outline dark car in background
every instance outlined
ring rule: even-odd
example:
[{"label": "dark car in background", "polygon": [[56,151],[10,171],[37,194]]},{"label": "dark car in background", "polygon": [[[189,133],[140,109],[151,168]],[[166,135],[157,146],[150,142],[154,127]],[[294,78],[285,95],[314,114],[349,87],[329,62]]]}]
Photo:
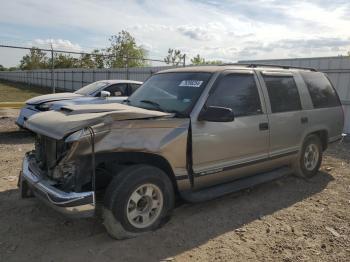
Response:
[{"label": "dark car in background", "polygon": [[26,120],[33,115],[40,112],[51,110],[57,110],[64,106],[70,105],[91,104],[119,103],[123,101],[137,89],[142,85],[142,82],[129,80],[103,80],[94,82],[83,87],[72,93],[67,92],[63,93],[49,94],[35,97],[30,99],[25,102],[25,106],[21,110],[16,122],[22,129]]}]

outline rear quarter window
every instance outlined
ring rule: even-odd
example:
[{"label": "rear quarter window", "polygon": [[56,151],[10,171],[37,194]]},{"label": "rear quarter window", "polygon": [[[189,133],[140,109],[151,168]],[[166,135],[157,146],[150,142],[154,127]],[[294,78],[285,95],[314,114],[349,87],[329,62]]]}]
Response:
[{"label": "rear quarter window", "polygon": [[336,91],[328,79],[323,73],[317,72],[300,72],[303,78],[309,92],[314,108],[320,108],[335,107],[341,105],[339,98]]}]

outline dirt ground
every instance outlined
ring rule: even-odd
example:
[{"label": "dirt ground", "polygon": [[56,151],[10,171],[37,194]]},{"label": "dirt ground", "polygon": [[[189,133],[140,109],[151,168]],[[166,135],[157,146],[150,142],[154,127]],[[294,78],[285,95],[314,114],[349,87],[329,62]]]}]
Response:
[{"label": "dirt ground", "polygon": [[307,182],[291,176],[244,191],[201,204],[183,204],[175,209],[171,220],[161,229],[134,239],[119,241],[112,240],[106,233],[99,218],[91,219],[70,220],[52,210],[34,198],[30,199],[20,200],[16,185],[22,158],[25,152],[32,149],[32,139],[27,133],[17,132],[13,122],[16,111],[0,113],[0,261],[162,261],[346,261],[350,259],[350,142],[331,146],[325,155],[323,165],[319,174]]}]

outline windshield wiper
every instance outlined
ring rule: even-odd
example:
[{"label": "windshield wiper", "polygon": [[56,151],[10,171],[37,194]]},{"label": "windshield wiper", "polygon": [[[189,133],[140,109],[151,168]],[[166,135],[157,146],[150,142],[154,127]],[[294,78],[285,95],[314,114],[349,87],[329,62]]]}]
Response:
[{"label": "windshield wiper", "polygon": [[152,105],[158,109],[160,111],[164,112],[164,111],[158,103],[150,100],[140,100],[140,102]]},{"label": "windshield wiper", "polygon": [[186,116],[188,115],[181,112],[174,110],[170,110],[168,111],[164,111],[168,113],[173,113],[175,116],[176,117],[184,118],[189,116]]}]

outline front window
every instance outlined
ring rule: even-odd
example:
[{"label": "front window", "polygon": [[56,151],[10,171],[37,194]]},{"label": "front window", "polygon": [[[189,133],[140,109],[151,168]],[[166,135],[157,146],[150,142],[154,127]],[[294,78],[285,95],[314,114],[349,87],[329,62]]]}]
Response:
[{"label": "front window", "polygon": [[254,115],[262,113],[260,99],[255,79],[253,74],[241,74],[235,73],[233,74],[229,74],[220,79],[214,91],[208,99],[206,105],[207,106],[216,106],[230,108],[233,112],[236,117]]},{"label": "front window", "polygon": [[75,93],[87,96],[91,96],[95,94],[98,91],[108,85],[108,83],[104,82],[94,82],[81,88],[76,91],[75,92]]},{"label": "front window", "polygon": [[210,78],[212,74],[210,73],[194,72],[181,72],[177,73],[165,73],[157,74],[148,79],[144,84],[129,97],[128,103],[133,106],[154,110],[188,115],[189,112],[199,97]]},{"label": "front window", "polygon": [[104,89],[104,91],[106,91],[110,92],[111,96],[115,97],[122,96],[127,96],[127,88],[128,88],[126,83],[119,83],[121,84],[117,84],[109,86]]}]

